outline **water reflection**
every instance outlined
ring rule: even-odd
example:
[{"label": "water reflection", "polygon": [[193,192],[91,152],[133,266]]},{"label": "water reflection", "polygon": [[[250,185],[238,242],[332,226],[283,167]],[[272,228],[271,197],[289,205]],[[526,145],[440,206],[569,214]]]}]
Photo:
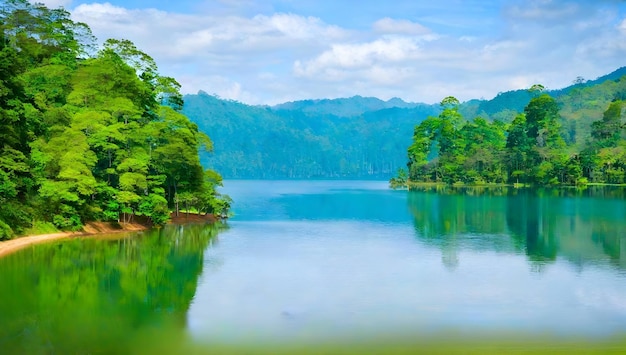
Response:
[{"label": "water reflection", "polygon": [[0,348],[9,353],[128,353],[141,334],[164,327],[171,329],[185,328],[187,312],[195,292],[199,276],[202,271],[204,251],[223,227],[216,225],[181,225],[162,228],[131,237],[111,236],[115,239],[78,239],[37,246],[0,259],[0,300]]},{"label": "water reflection", "polygon": [[611,187],[592,187],[585,189],[518,189],[505,187],[485,188],[427,187],[408,193],[407,199],[417,237],[428,244],[439,247],[442,251],[442,262],[453,270],[459,263],[458,251],[464,249],[520,253],[525,253],[534,270],[541,271],[547,265],[561,258],[581,269],[586,265],[609,264],[621,269],[626,269],[626,189]]}]

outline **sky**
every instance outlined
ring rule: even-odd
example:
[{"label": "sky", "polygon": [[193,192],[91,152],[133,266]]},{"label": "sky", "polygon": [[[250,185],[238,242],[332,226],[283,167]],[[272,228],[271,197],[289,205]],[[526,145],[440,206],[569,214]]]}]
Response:
[{"label": "sky", "polygon": [[275,104],[294,100],[365,96],[371,96],[386,100],[395,97],[414,102],[436,103],[446,96],[454,96],[461,101],[492,98],[500,92],[527,88],[538,83],[552,90],[570,85],[578,77],[594,79],[626,65],[626,0],[427,0],[268,0],[264,1],[246,0],[112,0],[105,2],[74,0],[38,0],[51,7],[62,6],[70,11],[74,20],[87,23],[101,43],[108,38],[128,39],[156,60],[162,75],[175,77],[181,84],[183,93],[205,92],[249,104]]}]

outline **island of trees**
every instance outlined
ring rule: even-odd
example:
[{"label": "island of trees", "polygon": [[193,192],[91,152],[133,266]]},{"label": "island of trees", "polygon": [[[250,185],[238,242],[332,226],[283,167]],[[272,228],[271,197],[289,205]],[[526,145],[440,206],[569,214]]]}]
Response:
[{"label": "island of trees", "polygon": [[412,142],[408,149],[408,170],[402,170],[389,182],[396,187],[412,183],[436,183],[480,185],[486,184],[567,185],[584,185],[591,183],[626,184],[626,126],[622,120],[624,116],[624,91],[617,91],[600,120],[591,121],[589,125],[590,135],[584,142],[578,142],[562,124],[559,105],[553,97],[546,93],[542,85],[536,85],[529,89],[531,98],[522,113],[516,115],[512,122],[506,123],[498,119],[490,120],[479,117],[467,121],[460,112],[458,99],[449,96],[441,102],[442,112],[436,117],[431,116],[415,127]]},{"label": "island of trees", "polygon": [[97,51],[94,38],[87,24],[72,21],[68,12],[62,9],[50,9],[41,4],[32,4],[25,0],[7,0],[0,8],[0,151],[0,240],[14,237],[39,224],[66,230],[78,229],[87,221],[128,221],[133,215],[144,215],[157,225],[166,223],[172,209],[192,206],[200,212],[222,213],[230,202],[216,194],[216,186],[221,183],[221,176],[213,170],[204,170],[198,158],[198,149],[212,150],[212,141],[182,113],[183,99],[175,79],[160,75],[154,60],[129,41],[110,39]]}]

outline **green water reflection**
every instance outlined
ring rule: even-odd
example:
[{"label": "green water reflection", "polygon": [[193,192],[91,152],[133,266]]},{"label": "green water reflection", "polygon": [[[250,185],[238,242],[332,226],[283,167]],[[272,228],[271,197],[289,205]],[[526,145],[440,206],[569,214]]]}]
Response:
[{"label": "green water reflection", "polygon": [[170,226],[132,236],[91,239],[78,239],[37,246],[0,259],[0,347],[2,353],[54,353],[58,354],[81,353],[128,353],[143,336],[145,341],[152,330],[158,333],[165,328],[174,331],[184,329],[186,322],[186,316],[202,270],[204,251],[223,227],[215,225]]},{"label": "green water reflection", "polygon": [[417,237],[442,249],[444,265],[454,268],[458,263],[458,252],[463,249],[483,250],[487,249],[504,252],[525,253],[536,271],[541,271],[544,266],[561,258],[580,268],[586,265],[608,264],[620,270],[626,270],[626,189],[613,187],[591,187],[584,189],[519,189],[508,187],[476,188],[459,187],[426,187],[408,193],[407,200]]}]

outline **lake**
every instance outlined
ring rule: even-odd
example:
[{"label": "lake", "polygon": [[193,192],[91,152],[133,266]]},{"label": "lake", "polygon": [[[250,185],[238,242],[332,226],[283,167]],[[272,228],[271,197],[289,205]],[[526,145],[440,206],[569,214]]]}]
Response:
[{"label": "lake", "polygon": [[353,343],[379,339],[425,339],[445,334],[459,339],[486,336],[601,341],[626,334],[626,195],[623,188],[591,187],[586,189],[432,188],[409,192],[389,190],[385,181],[226,181],[222,191],[235,199],[234,216],[226,225],[180,225],[131,235],[71,240],[32,247],[0,260],[0,348],[29,353],[147,352],[150,346],[191,342],[200,346],[250,344],[270,347],[277,344]]}]

